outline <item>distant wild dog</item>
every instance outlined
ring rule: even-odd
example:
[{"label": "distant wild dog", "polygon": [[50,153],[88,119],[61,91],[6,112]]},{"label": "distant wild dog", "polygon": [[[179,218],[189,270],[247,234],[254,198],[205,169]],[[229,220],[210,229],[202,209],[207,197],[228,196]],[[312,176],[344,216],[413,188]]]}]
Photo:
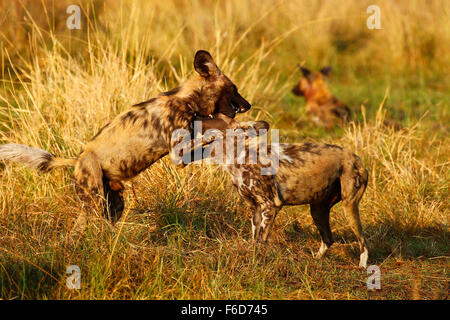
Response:
[{"label": "distant wild dog", "polygon": [[300,67],[303,75],[298,84],[291,90],[295,95],[304,96],[306,101],[306,113],[310,121],[319,126],[323,126],[327,129],[332,129],[336,124],[343,126],[351,117],[350,109],[342,102],[332,95],[327,86],[324,80],[331,74],[331,67],[322,68],[319,72],[313,73],[309,70],[303,67]]},{"label": "distant wild dog", "polygon": [[[220,163],[231,176],[233,184],[253,212],[252,223],[253,240],[257,241],[266,242],[276,216],[284,205],[298,205],[309,204],[313,220],[322,238],[322,243],[315,257],[322,258],[334,241],[330,227],[330,209],[337,203],[342,201],[342,206],[351,228],[357,238],[360,249],[360,258],[359,267],[367,268],[368,252],[367,243],[363,233],[359,213],[359,204],[368,183],[368,173],[359,157],[351,152],[335,145],[319,143],[280,144],[266,145],[268,151],[264,153],[268,157],[252,164],[249,160],[250,148],[261,148],[261,144],[251,144],[247,138],[245,150],[241,148],[243,154],[236,153],[234,164]],[[270,175],[261,175],[261,170],[268,163],[273,163],[273,156],[278,157],[278,168]],[[225,141],[216,140],[210,147],[214,150],[214,145]],[[238,164],[237,158],[246,160]]]},{"label": "distant wild dog", "polygon": [[[205,120],[205,126],[214,124],[214,120],[208,120],[216,112],[233,119],[237,113],[249,110],[251,106],[238,92],[237,88],[229,78],[223,74],[207,51],[200,50],[195,54],[194,67],[198,75],[194,76],[182,85],[147,101],[135,105],[117,116],[97,133],[85,147],[84,151],[75,159],[63,159],[43,150],[13,143],[0,146],[0,160],[8,160],[25,163],[31,167],[47,172],[59,167],[74,167],[73,179],[76,191],[84,205],[103,207],[106,216],[114,222],[119,219],[124,209],[123,193],[124,189],[123,181],[131,179],[146,169],[156,161],[169,153],[179,141],[172,140],[172,132],[177,129],[192,130],[192,123],[198,116]],[[81,212],[77,222],[83,228],[85,221],[85,213]]]}]

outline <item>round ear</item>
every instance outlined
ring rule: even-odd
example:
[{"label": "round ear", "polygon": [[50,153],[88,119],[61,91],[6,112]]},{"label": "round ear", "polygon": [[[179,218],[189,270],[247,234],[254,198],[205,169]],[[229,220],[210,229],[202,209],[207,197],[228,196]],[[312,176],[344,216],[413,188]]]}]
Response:
[{"label": "round ear", "polygon": [[310,78],[312,74],[310,70],[304,67],[300,66],[300,68],[302,72],[303,76],[309,79]]},{"label": "round ear", "polygon": [[218,75],[220,72],[219,68],[218,68],[209,52],[208,52],[204,50],[200,50],[196,52],[194,60],[194,67],[197,72],[203,77],[208,77],[214,75]]},{"label": "round ear", "polygon": [[325,67],[321,69],[320,68],[320,73],[324,74],[323,75],[328,77],[331,74],[332,68],[331,66],[326,66],[328,67]]}]

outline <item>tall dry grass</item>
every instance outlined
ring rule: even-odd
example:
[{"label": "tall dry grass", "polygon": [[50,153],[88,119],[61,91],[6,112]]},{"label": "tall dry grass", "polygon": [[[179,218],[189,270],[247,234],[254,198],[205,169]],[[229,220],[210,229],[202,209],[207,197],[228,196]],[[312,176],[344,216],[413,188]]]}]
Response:
[{"label": "tall dry grass", "polygon": [[[70,181],[70,171],[59,170],[45,176],[17,165],[0,165],[0,298],[309,298],[410,298],[412,293],[427,298],[443,298],[448,290],[448,190],[449,184],[448,94],[449,79],[444,67],[449,65],[449,3],[445,1],[377,1],[382,13],[382,30],[367,30],[365,8],[373,1],[248,1],[129,1],[99,1],[90,6],[81,1],[84,13],[83,30],[69,31],[64,28],[64,2],[35,1],[0,2],[2,8],[12,8],[2,27],[2,88],[0,92],[0,143],[15,142],[43,148],[55,154],[74,157],[100,128],[125,108],[155,95],[185,80],[192,72],[192,56],[198,48],[210,50],[221,68],[238,86],[243,96],[253,103],[253,110],[238,119],[263,118],[280,125],[282,138],[288,141],[321,140],[345,146],[360,155],[370,173],[369,186],[361,204],[362,220],[371,245],[371,262],[382,266],[384,292],[369,293],[364,286],[365,275],[355,268],[358,250],[339,205],[334,211],[331,226],[338,241],[325,261],[313,261],[309,251],[318,247],[318,239],[307,208],[285,208],[277,220],[270,246],[255,249],[250,243],[250,214],[221,169],[203,164],[177,169],[165,158],[127,184],[126,209],[123,219],[113,227],[98,215],[89,227],[85,238],[74,244],[66,237],[80,209]],[[299,101],[290,97],[289,89],[298,80],[297,63],[316,67],[332,63],[343,91],[358,92],[375,81],[382,91],[374,97],[358,96],[356,101],[378,106],[371,114],[364,105],[354,108],[357,121],[342,131],[324,132],[311,127],[302,128],[283,126],[284,112],[302,118]],[[399,98],[411,99],[416,95],[424,96],[418,107],[408,100],[405,109],[418,108],[429,112],[406,123],[401,131],[386,127],[383,122],[390,98],[401,90],[407,92]],[[83,289],[76,293],[65,288],[65,266],[69,264],[79,264],[83,273]],[[397,86],[394,78],[406,82],[413,78],[413,85]]]}]

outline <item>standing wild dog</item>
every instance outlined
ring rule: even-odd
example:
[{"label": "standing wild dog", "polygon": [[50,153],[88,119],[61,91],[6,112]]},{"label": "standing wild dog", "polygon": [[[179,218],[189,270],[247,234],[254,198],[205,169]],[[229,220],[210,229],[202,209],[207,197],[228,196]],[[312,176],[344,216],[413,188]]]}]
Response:
[{"label": "standing wild dog", "polygon": [[328,129],[333,128],[338,123],[341,127],[349,120],[351,116],[349,108],[342,102],[332,95],[327,86],[324,80],[331,74],[331,67],[327,67],[323,68],[318,72],[314,74],[309,70],[303,67],[300,67],[303,75],[298,84],[291,90],[295,95],[304,96],[306,101],[306,113],[310,121],[311,121],[317,125],[323,126]]},{"label": "standing wild dog", "polygon": [[[192,130],[192,124],[197,116],[208,119],[213,114],[219,112],[233,119],[236,113],[247,111],[251,106],[238,92],[237,88],[230,79],[221,72],[208,52],[201,50],[195,54],[194,67],[198,75],[194,76],[182,85],[147,101],[135,105],[117,116],[100,130],[85,147],[84,151],[75,159],[66,159],[57,157],[46,151],[18,144],[10,144],[0,145],[0,160],[8,160],[25,163],[31,167],[47,172],[59,167],[75,167],[73,177],[76,191],[83,203],[99,206],[104,209],[106,216],[114,222],[119,219],[124,209],[123,193],[124,189],[123,181],[133,178],[156,161],[171,152],[178,141],[172,139],[173,130],[180,129]],[[85,212],[81,212],[76,225],[85,225]]]},{"label": "standing wild dog", "polygon": [[[337,203],[342,201],[342,206],[351,228],[357,238],[360,249],[360,258],[359,267],[367,268],[368,252],[367,243],[363,234],[359,213],[359,203],[365,191],[368,180],[368,172],[363,166],[360,158],[351,152],[335,145],[319,143],[279,144],[267,145],[251,144],[246,137],[246,148],[236,153],[234,164],[224,163],[221,158],[219,162],[232,177],[232,182],[253,212],[252,223],[253,240],[266,242],[276,216],[281,209],[283,205],[298,205],[309,204],[313,220],[320,233],[322,241],[320,248],[315,256],[322,258],[334,241],[330,227],[330,209]],[[278,165],[271,174],[263,175],[261,170],[269,163],[273,164],[274,156]],[[251,147],[257,150],[252,154],[258,154],[259,162],[250,162]],[[225,142],[218,140],[209,146],[214,150],[216,145]],[[259,151],[267,146],[267,151],[263,153]],[[239,165],[237,159],[241,160]]]}]

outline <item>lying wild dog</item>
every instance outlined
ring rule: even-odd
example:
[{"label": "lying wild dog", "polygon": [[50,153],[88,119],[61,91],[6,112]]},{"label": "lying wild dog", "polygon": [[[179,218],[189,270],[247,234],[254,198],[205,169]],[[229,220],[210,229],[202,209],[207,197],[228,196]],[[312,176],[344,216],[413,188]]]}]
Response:
[{"label": "lying wild dog", "polygon": [[[124,209],[123,193],[124,189],[123,181],[134,177],[171,151],[178,142],[172,139],[172,132],[177,129],[192,130],[192,124],[196,117],[203,117],[206,126],[215,124],[208,119],[213,114],[219,112],[233,119],[236,113],[247,111],[251,106],[238,92],[237,88],[230,79],[221,72],[208,52],[201,50],[195,54],[194,67],[198,74],[187,81],[182,85],[147,101],[135,105],[117,116],[97,133],[85,147],[84,151],[75,159],[66,159],[55,156],[46,151],[18,144],[6,144],[0,146],[0,160],[8,160],[24,163],[43,172],[47,172],[59,167],[75,167],[73,177],[75,188],[83,204],[89,207],[95,205],[103,208],[106,216],[114,222],[119,219]],[[77,222],[82,229],[85,222],[85,213],[81,212]]]},{"label": "lying wild dog", "polygon": [[[330,209],[337,203],[342,201],[342,206],[351,228],[356,235],[360,248],[360,267],[367,268],[368,252],[367,244],[363,234],[358,207],[368,182],[368,172],[363,166],[360,158],[351,152],[335,145],[320,143],[276,144],[271,145],[251,144],[246,137],[246,148],[236,152],[233,164],[224,163],[223,155],[216,156],[217,150],[227,150],[225,145],[218,149],[219,144],[225,144],[225,140],[217,140],[209,146],[211,157],[224,167],[232,177],[232,182],[253,212],[252,223],[253,240],[266,242],[277,214],[284,205],[298,205],[309,204],[313,220],[320,233],[322,240],[320,248],[315,256],[320,259],[334,242],[329,222]],[[273,164],[275,159],[278,164],[270,174],[262,174],[262,169],[270,163]],[[257,148],[258,162],[250,162],[251,148]],[[266,147],[268,151],[261,153],[261,149]]]},{"label": "lying wild dog", "polygon": [[323,68],[318,72],[314,74],[309,70],[303,67],[300,67],[303,75],[298,84],[291,90],[295,95],[304,96],[306,101],[306,113],[310,121],[311,121],[317,125],[323,126],[328,129],[333,128],[338,123],[341,127],[350,119],[351,115],[349,108],[342,102],[332,95],[327,86],[324,80],[331,74],[331,67],[327,67]]}]

